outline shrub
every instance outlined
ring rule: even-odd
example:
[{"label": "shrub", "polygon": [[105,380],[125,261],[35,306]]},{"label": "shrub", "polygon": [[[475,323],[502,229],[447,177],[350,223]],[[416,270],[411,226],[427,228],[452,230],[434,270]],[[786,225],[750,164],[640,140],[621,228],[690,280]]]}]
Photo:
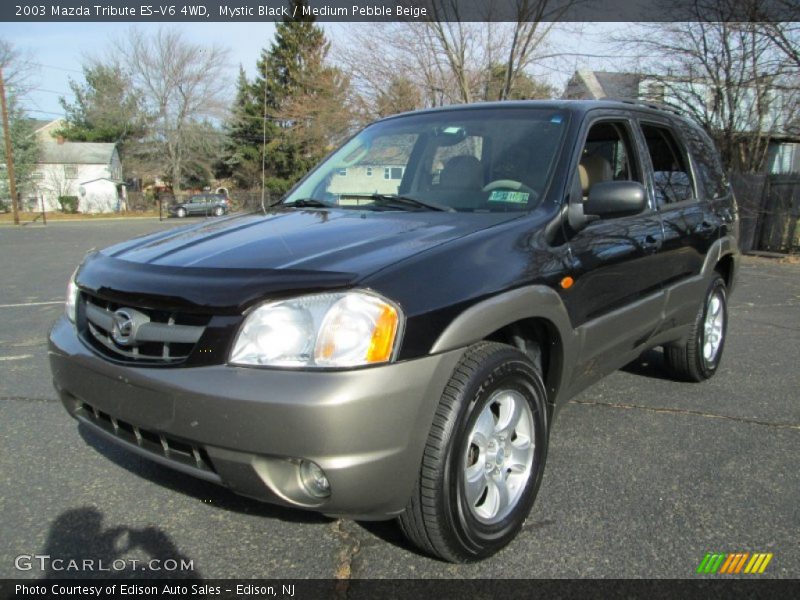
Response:
[{"label": "shrub", "polygon": [[78,212],[78,208],[79,198],[76,196],[60,196],[58,199],[62,212],[70,214],[75,214]]},{"label": "shrub", "polygon": [[284,179],[273,177],[269,177],[265,179],[264,186],[269,200],[268,204],[272,204],[278,202],[281,197],[292,187],[293,183]]}]

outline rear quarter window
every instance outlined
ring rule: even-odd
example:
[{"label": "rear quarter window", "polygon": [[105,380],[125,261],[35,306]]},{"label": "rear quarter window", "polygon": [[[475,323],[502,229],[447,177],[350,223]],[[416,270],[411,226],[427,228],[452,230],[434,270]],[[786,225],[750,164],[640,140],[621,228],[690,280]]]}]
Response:
[{"label": "rear quarter window", "polygon": [[697,174],[706,197],[710,199],[726,195],[728,188],[727,179],[716,149],[709,136],[697,126],[681,120],[677,122],[680,131],[685,140],[697,170]]},{"label": "rear quarter window", "polygon": [[672,128],[658,123],[642,122],[641,129],[645,139],[653,170],[653,177],[654,189],[657,205],[661,207],[667,205],[696,199],[694,182],[685,149],[676,136]]}]

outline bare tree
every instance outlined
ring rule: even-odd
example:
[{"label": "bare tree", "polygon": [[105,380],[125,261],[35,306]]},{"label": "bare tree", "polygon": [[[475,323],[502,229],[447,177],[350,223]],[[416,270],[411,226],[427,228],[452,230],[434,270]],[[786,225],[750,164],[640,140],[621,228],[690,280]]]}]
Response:
[{"label": "bare tree", "polygon": [[152,134],[149,143],[161,150],[172,185],[176,190],[180,188],[187,162],[197,160],[192,154],[203,149],[195,144],[198,126],[203,120],[223,117],[229,103],[228,50],[216,45],[201,45],[188,42],[178,30],[160,29],[153,35],[148,35],[134,27],[126,37],[115,43],[111,60],[128,71],[133,86],[152,122]]},{"label": "bare tree", "polygon": [[786,59],[793,70],[800,71],[800,23],[796,22],[766,22],[762,24],[762,29],[764,33],[783,54]]},{"label": "bare tree", "polygon": [[544,58],[537,55],[537,50],[543,46],[554,24],[571,6],[571,2],[565,2],[554,9],[549,8],[548,1],[526,0],[516,0],[516,21],[513,25],[513,33],[510,44],[507,50],[507,58],[505,62],[505,71],[504,84],[497,100],[503,100],[509,98],[514,88],[515,84],[536,59]]},{"label": "bare tree", "polygon": [[[363,102],[362,109],[369,118],[381,112],[379,99],[386,100],[385,93],[393,85],[412,83],[419,90],[416,95],[404,89],[404,99],[419,98],[420,107],[489,100],[504,100],[512,97],[523,79],[530,81],[530,69],[539,61],[553,56],[547,52],[547,39],[555,23],[574,3],[549,0],[512,0],[515,22],[491,22],[499,7],[491,0],[481,7],[467,7],[472,11],[482,11],[483,22],[467,21],[463,11],[467,5],[456,0],[429,0],[433,20],[426,22],[410,22],[354,24],[347,29],[347,35],[339,36],[335,57],[345,65]],[[524,89],[543,91],[543,87],[528,85]]]},{"label": "bare tree", "polygon": [[30,90],[31,84],[31,78],[36,69],[35,65],[31,60],[28,53],[14,46],[14,44],[5,38],[0,38],[0,67],[3,71],[5,85],[9,93],[18,98],[23,96]]},{"label": "bare tree", "polygon": [[787,108],[795,92],[786,86],[782,63],[776,60],[775,46],[762,34],[761,25],[753,22],[729,22],[737,5],[729,0],[712,0],[694,3],[696,20],[688,23],[651,23],[642,25],[633,33],[620,40],[628,50],[637,50],[641,57],[639,69],[646,74],[642,80],[640,94],[674,107],[692,116],[715,138],[726,167],[745,172],[760,172],[766,164],[769,143],[773,136],[784,130],[787,120]]},{"label": "bare tree", "polygon": [[752,6],[753,20],[759,22],[761,31],[781,53],[786,62],[786,66],[792,70],[796,76],[800,70],[800,15],[797,0],[773,0],[767,7],[756,1]]},{"label": "bare tree", "polygon": [[[66,209],[68,205],[61,205],[61,198],[71,196],[77,196],[77,191],[74,177],[70,176],[67,165],[49,164],[42,167],[42,178],[36,187],[36,191],[45,195],[47,200],[47,204],[54,208],[59,208]],[[85,212],[85,207],[80,207],[79,200],[75,207],[76,210],[82,208]]]}]

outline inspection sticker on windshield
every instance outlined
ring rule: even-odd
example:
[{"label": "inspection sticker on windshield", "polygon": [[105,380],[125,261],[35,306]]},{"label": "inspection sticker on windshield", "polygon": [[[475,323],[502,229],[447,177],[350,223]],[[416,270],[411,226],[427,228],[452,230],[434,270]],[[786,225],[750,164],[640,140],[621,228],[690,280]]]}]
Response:
[{"label": "inspection sticker on windshield", "polygon": [[526,192],[494,190],[491,194],[487,201],[494,202],[503,202],[521,204],[526,204],[530,194]]}]

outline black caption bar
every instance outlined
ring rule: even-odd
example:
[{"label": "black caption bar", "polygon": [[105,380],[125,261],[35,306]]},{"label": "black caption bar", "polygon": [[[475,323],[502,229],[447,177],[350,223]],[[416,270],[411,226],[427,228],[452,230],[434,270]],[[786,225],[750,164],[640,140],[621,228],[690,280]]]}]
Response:
[{"label": "black caption bar", "polygon": [[434,21],[495,22],[525,20],[593,22],[628,21],[672,22],[685,21],[800,21],[800,0],[375,0],[309,0],[304,8],[294,6],[286,0],[4,0],[0,6],[0,21],[39,22],[148,22],[273,22],[289,18],[314,17],[319,21]]},{"label": "black caption bar", "polygon": [[677,597],[688,599],[764,599],[798,597],[800,586],[798,580],[760,580],[698,579],[688,580],[366,580],[132,580],[128,579],[0,580],[0,597],[7,599],[25,599],[58,598],[64,600],[92,598],[132,598],[162,600],[178,598],[294,600],[341,599],[354,600],[380,598],[384,600],[417,600],[427,598],[462,600],[466,598],[506,598],[510,600],[529,598],[646,598],[650,600],[672,600]]}]

